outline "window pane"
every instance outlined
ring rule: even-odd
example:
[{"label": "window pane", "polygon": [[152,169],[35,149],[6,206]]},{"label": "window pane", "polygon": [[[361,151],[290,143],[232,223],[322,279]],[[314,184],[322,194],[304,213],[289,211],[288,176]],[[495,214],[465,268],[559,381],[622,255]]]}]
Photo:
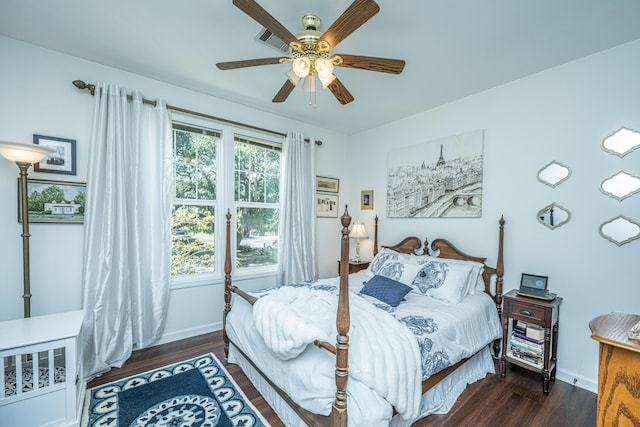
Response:
[{"label": "window pane", "polygon": [[275,265],[277,264],[278,241],[278,220],[279,210],[276,208],[244,208],[242,207],[237,209],[237,249],[236,253],[237,263],[239,267],[249,267]]},{"label": "window pane", "polygon": [[215,131],[208,131],[196,128],[190,128],[182,125],[174,124],[174,155],[176,190],[176,197],[182,199],[187,198],[203,200],[216,200],[216,153],[219,136]]},{"label": "window pane", "polygon": [[187,199],[185,198],[195,199],[197,198],[196,193],[197,186],[195,180],[196,173],[195,172],[195,167],[189,164],[182,162],[175,162],[175,174],[176,178],[175,182],[176,190],[176,198]]},{"label": "window pane", "polygon": [[266,203],[278,203],[279,199],[279,185],[280,181],[279,176],[275,177],[271,176],[266,179]]},{"label": "window pane", "polygon": [[235,201],[247,201],[249,198],[249,179],[246,173],[241,171],[236,171],[235,178]]},{"label": "window pane", "polygon": [[171,276],[202,273],[209,273],[214,271],[214,207],[210,206],[179,205],[174,206],[172,228],[172,255]]},{"label": "window pane", "polygon": [[250,202],[265,202],[265,179],[263,174],[252,173],[250,177]]},{"label": "window pane", "polygon": [[236,201],[259,203],[279,203],[279,187],[281,152],[279,148],[266,141],[262,143],[257,140],[248,140],[236,135],[235,142],[235,192]]}]

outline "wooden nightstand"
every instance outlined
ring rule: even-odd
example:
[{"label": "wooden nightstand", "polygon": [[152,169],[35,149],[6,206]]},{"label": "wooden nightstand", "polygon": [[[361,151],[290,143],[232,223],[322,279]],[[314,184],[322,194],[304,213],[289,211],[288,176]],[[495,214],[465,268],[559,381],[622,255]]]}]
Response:
[{"label": "wooden nightstand", "polygon": [[[549,394],[549,380],[555,381],[557,354],[558,322],[559,308],[563,298],[558,297],[550,301],[518,296],[514,289],[503,296],[503,311],[502,315],[503,327],[502,353],[501,360],[501,376],[506,377],[506,366],[507,362],[511,363],[532,371],[541,373],[543,377],[543,394]],[[542,363],[539,365],[525,361],[521,358],[515,357],[511,350],[511,343],[512,333],[518,320],[544,328],[544,340],[542,344]],[[533,344],[530,348],[536,348]]]},{"label": "wooden nightstand", "polygon": [[[358,262],[351,260],[350,259],[349,264],[348,273],[351,274],[362,270],[368,268],[370,261],[364,261]],[[341,262],[342,261],[338,260],[338,276],[340,273],[340,268]]]}]

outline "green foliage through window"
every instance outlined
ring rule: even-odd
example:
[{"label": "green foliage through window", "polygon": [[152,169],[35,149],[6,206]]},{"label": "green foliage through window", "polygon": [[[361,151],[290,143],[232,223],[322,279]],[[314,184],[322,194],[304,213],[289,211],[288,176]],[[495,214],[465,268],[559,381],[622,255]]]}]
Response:
[{"label": "green foliage through window", "polygon": [[[215,272],[215,246],[224,248],[225,236],[215,236],[216,205],[225,206],[235,204],[235,216],[232,220],[236,228],[236,266],[242,268],[276,266],[278,258],[278,235],[281,145],[271,141],[234,134],[233,141],[223,139],[223,132],[175,122],[173,126],[173,142],[175,185],[176,189],[172,221],[172,256],[171,275],[178,276]],[[221,153],[234,156],[233,161],[222,159]],[[223,145],[233,142],[233,150],[222,149]],[[223,186],[224,180],[233,180],[233,186]],[[225,222],[226,206],[219,220]],[[224,194],[225,188],[233,189],[233,194]],[[224,170],[226,164],[233,165],[233,170]]]},{"label": "green foliage through window", "polygon": [[235,136],[234,148],[235,182],[234,182],[236,206],[237,247],[236,256],[236,264],[241,268],[276,265],[278,253],[279,188],[280,182],[280,165],[281,153],[280,146],[264,141],[239,136]]},{"label": "green foliage through window", "polygon": [[191,127],[174,123],[173,130],[176,201],[174,205],[172,227],[172,257],[171,272],[172,276],[214,272],[215,266],[215,246],[214,241],[216,190],[217,175],[216,168],[217,160],[216,155],[220,138],[219,132]]}]

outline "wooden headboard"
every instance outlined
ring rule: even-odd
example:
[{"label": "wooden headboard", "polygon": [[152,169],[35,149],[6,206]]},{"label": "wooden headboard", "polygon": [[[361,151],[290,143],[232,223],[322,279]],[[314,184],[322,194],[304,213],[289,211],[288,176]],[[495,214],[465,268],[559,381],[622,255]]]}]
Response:
[{"label": "wooden headboard", "polygon": [[[504,273],[503,254],[504,219],[502,215],[499,222],[499,233],[497,262],[495,267],[486,264],[486,257],[479,257],[470,255],[458,249],[456,246],[446,239],[439,238],[434,240],[429,247],[427,239],[424,242],[424,247],[420,238],[413,236],[407,237],[397,244],[390,246],[383,245],[382,248],[390,249],[402,253],[417,255],[429,255],[436,254],[440,258],[473,261],[484,264],[483,276],[483,280],[485,284],[485,293],[491,296],[495,303],[499,314],[501,315],[503,278]],[[374,256],[378,253],[378,218],[376,215],[375,219]],[[492,289],[492,279],[495,275],[495,289]]]}]

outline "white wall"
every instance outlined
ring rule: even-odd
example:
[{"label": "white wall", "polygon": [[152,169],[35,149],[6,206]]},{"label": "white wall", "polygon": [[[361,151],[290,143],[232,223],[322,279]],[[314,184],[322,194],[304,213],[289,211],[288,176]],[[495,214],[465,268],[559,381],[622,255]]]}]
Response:
[{"label": "white wall", "polygon": [[[318,173],[334,177],[347,163],[338,153],[346,145],[346,137],[340,134],[252,109],[146,78],[6,38],[0,36],[0,56],[3,60],[0,71],[0,140],[31,143],[34,133],[77,140],[77,176],[38,173],[30,169],[29,178],[86,182],[91,126],[94,100],[87,91],[80,91],[71,84],[73,80],[80,79],[86,82],[104,81],[117,84],[130,90],[139,90],[148,98],[164,98],[169,104],[203,113],[282,132],[289,130],[297,131],[324,141],[318,152]],[[32,316],[81,309],[82,282],[83,226],[67,224],[30,224]],[[23,317],[22,284],[22,251],[21,226],[17,221],[17,184],[18,170],[16,165],[0,157],[0,321]],[[164,341],[221,328],[223,284],[219,281],[201,286],[181,287],[172,290]],[[327,250],[339,251],[339,221],[334,219],[333,235],[321,234],[321,246]],[[331,255],[319,260],[322,268],[333,273],[337,256]],[[247,289],[259,287],[259,280],[247,280]],[[267,284],[275,282],[271,276]]]},{"label": "white wall", "polygon": [[[619,247],[599,236],[598,227],[606,220],[622,214],[640,223],[640,194],[619,202],[600,193],[600,181],[622,169],[640,177],[640,149],[622,159],[601,150],[601,140],[622,126],[640,130],[640,86],[636,72],[640,67],[640,40],[502,86],[432,110],[353,136],[350,142],[351,153],[368,162],[346,181],[349,205],[356,206],[361,190],[374,189],[374,211],[352,210],[352,216],[364,220],[368,228],[373,227],[373,216],[377,213],[380,218],[381,244],[392,244],[407,233],[431,240],[437,237],[448,238],[466,252],[488,257],[490,264],[496,261],[499,215],[505,216],[505,292],[518,286],[522,272],[549,276],[549,286],[562,297],[558,354],[559,378],[570,382],[577,377],[579,386],[596,391],[598,346],[590,337],[589,320],[612,311],[638,313],[640,297],[637,268],[640,239]],[[414,145],[478,129],[484,129],[484,182],[482,219],[387,219],[385,212],[387,155],[396,148]],[[535,213],[552,202],[560,204],[571,212],[571,222],[551,231],[537,222]],[[570,179],[554,189],[537,181],[537,171],[552,160],[556,160],[570,167],[572,172]],[[370,258],[371,242],[367,242],[366,257]]]}]

